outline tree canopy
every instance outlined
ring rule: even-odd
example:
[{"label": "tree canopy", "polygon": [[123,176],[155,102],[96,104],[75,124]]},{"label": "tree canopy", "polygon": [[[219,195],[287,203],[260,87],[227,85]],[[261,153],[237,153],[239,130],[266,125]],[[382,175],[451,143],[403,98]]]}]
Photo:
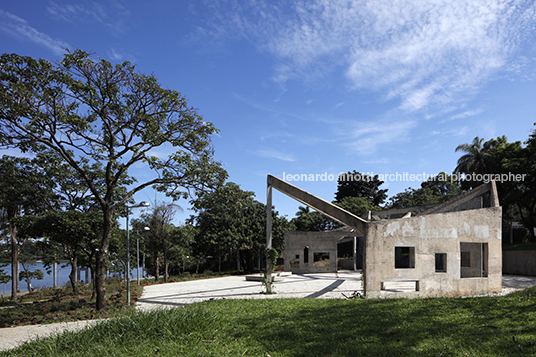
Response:
[{"label": "tree canopy", "polygon": [[[177,199],[221,183],[227,174],[214,159],[210,136],[217,131],[212,124],[204,120],[179,92],[161,87],[155,76],[137,73],[134,66],[127,61],[116,65],[80,50],[68,51],[61,62],[56,64],[14,54],[3,54],[0,59],[0,146],[38,153],[46,149],[54,151],[67,164],[75,170],[87,186],[103,214],[103,234],[98,248],[96,266],[97,308],[101,309],[106,305],[104,283],[105,261],[110,241],[113,216],[116,210],[125,205],[136,192],[151,186]],[[125,184],[133,166],[140,164],[153,171],[153,176],[141,182],[132,178],[124,196],[114,201],[117,186]],[[155,149],[164,149],[170,154],[166,157],[160,157]]]},{"label": "tree canopy", "polygon": [[364,173],[360,173],[354,170],[345,174],[341,174],[338,179],[337,187],[337,191],[335,195],[335,202],[341,202],[346,197],[362,197],[370,199],[374,205],[378,206],[384,203],[384,202],[387,197],[387,189],[382,189],[378,188],[385,182],[380,180],[378,175],[372,176]]}]

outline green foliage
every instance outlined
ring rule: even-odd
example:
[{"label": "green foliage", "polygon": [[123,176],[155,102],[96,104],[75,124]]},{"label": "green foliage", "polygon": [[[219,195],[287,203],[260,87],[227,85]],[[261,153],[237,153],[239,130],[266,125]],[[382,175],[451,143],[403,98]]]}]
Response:
[{"label": "green foliage", "polygon": [[[0,270],[0,284],[4,284],[8,283],[11,279],[11,276],[7,274],[1,269]],[[1,263],[0,264],[0,268],[6,267],[9,264]]]},{"label": "green foliage", "polygon": [[41,280],[44,278],[44,274],[41,270],[37,269],[38,270],[31,271],[27,268],[26,268],[21,272],[19,274],[19,278],[20,280],[24,280],[27,284],[28,287],[28,291],[32,291],[32,281],[35,280]]},{"label": "green foliage", "polygon": [[351,213],[358,216],[362,216],[369,211],[379,210],[380,208],[379,206],[373,203],[371,199],[364,197],[354,197],[346,196],[342,200],[338,202],[333,202],[338,206]]},{"label": "green foliage", "polygon": [[454,180],[453,177],[443,172],[421,183],[421,187],[417,189],[409,188],[402,192],[390,198],[390,201],[388,205],[389,208],[405,208],[429,205],[442,203],[447,201],[463,192],[458,181]]},{"label": "green foliage", "polygon": [[337,191],[335,195],[335,202],[341,202],[346,197],[362,197],[370,199],[374,205],[378,206],[384,203],[384,202],[387,197],[387,189],[382,190],[378,188],[385,182],[380,180],[378,175],[372,176],[354,170],[354,171],[343,174],[338,178]]},{"label": "green foliage", "polygon": [[337,223],[331,219],[324,215],[319,212],[311,210],[309,207],[300,206],[295,218],[294,217],[291,221],[292,230],[301,231],[328,231],[333,229],[337,227]]},{"label": "green foliage", "polygon": [[[59,64],[12,54],[3,54],[0,58],[0,95],[2,102],[0,113],[0,145],[5,148],[16,148],[37,153],[47,150],[54,152],[81,177],[103,215],[103,229],[96,257],[98,309],[104,308],[104,269],[112,232],[114,214],[126,204],[136,192],[151,186],[177,199],[187,197],[190,193],[216,186],[225,180],[227,174],[214,159],[209,136],[217,131],[212,124],[204,121],[194,108],[187,105],[187,100],[176,91],[162,88],[154,76],[137,73],[134,66],[127,62],[115,65],[80,50],[68,51]],[[147,180],[140,182],[131,181],[123,196],[116,200],[114,195],[128,177],[129,170],[140,163],[156,173]],[[171,152],[167,158],[160,158],[151,154],[158,148]]]},{"label": "green foliage", "polygon": [[[521,221],[528,230],[532,241],[536,241],[532,227],[536,227],[536,171],[534,164],[536,157],[536,136],[534,128],[524,147],[520,141],[509,143],[505,135],[484,142],[484,139],[476,137],[471,144],[462,144],[456,149],[467,153],[459,159],[456,171],[468,174],[488,174],[503,175],[508,178],[501,182],[497,182],[500,203],[503,208],[503,220],[506,224],[510,221]],[[462,188],[470,188],[478,186],[484,181],[461,181]],[[515,179],[515,175],[522,178],[521,180]]]},{"label": "green foliage", "polygon": [[279,258],[279,253],[273,248],[266,250],[266,256],[268,260],[269,261],[271,262],[273,266],[275,266],[277,262],[278,256]]},{"label": "green foliage", "polygon": [[[246,270],[253,271],[253,259],[255,255],[264,253],[266,245],[266,206],[255,200],[253,192],[243,190],[235,183],[229,182],[214,191],[201,194],[193,204],[198,216],[192,216],[190,221],[195,227],[197,231],[194,247],[194,255],[223,257],[241,250],[246,256]],[[274,249],[282,249],[284,232],[288,227],[288,223],[285,217],[280,217],[277,212],[272,211],[272,232]]]},{"label": "green foliage", "polygon": [[[497,167],[497,163],[492,152],[493,147],[492,142],[487,142],[483,144],[484,138],[475,137],[472,143],[459,145],[455,150],[456,152],[461,151],[465,153],[458,159],[456,167],[453,172],[469,174],[471,173],[482,174],[488,174],[496,172]],[[483,183],[482,181],[470,182],[468,187],[475,187]]]},{"label": "green foliage", "polygon": [[148,256],[149,266],[151,273],[157,280],[160,273],[160,258],[162,258],[164,265],[164,280],[167,281],[169,277],[169,264],[173,264],[178,265],[185,257],[190,255],[190,244],[192,243],[194,233],[192,227],[187,225],[175,226],[172,223],[176,211],[179,207],[172,203],[161,202],[163,203],[157,203],[147,212],[141,214],[139,219],[133,220],[132,226],[137,235],[141,238],[140,250]]},{"label": "green foliage", "polygon": [[265,294],[272,294],[273,292],[272,288],[273,284],[273,279],[272,274],[276,265],[279,254],[274,248],[270,248],[265,251],[267,262],[267,266],[265,271],[263,280],[263,284],[266,290]]}]

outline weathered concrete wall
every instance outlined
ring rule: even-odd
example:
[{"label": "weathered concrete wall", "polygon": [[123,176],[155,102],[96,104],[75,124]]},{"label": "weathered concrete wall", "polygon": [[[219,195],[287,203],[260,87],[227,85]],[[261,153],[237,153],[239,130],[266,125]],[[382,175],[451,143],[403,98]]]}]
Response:
[{"label": "weathered concrete wall", "polygon": [[[287,231],[284,237],[285,256],[284,263],[284,270],[296,273],[333,272],[337,272],[337,240],[341,237],[341,233],[319,232],[305,232]],[[315,262],[315,256],[320,257],[320,253],[329,254],[329,260],[319,260]],[[304,247],[308,247],[305,251]],[[307,257],[303,256],[307,253]]]},{"label": "weathered concrete wall", "polygon": [[[423,297],[446,296],[468,296],[502,291],[501,219],[501,206],[482,209],[443,213],[371,222],[367,225],[365,256],[365,290],[367,297]],[[462,278],[461,255],[461,242],[488,244],[478,246],[485,250],[484,254],[486,263],[481,267],[479,277]],[[395,247],[410,247],[414,255],[414,268],[395,268]],[[394,291],[381,289],[392,282],[412,283],[417,282],[418,291]],[[446,272],[436,272],[436,253],[446,254]],[[473,265],[476,252],[474,251],[466,255]]]},{"label": "weathered concrete wall", "polygon": [[532,250],[525,250],[521,251],[503,251],[502,255],[503,257],[503,274],[522,275],[532,276],[536,276],[536,251]]}]

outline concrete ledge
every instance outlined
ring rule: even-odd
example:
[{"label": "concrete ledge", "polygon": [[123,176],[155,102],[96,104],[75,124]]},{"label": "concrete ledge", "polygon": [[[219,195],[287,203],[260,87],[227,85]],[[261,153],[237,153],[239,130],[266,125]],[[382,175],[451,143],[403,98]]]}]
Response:
[{"label": "concrete ledge", "polygon": [[[388,280],[382,280],[381,283],[381,290],[384,291],[403,291],[407,288],[406,287],[398,285],[400,283],[414,283],[415,290],[413,290],[419,292],[419,279],[390,279]],[[391,286],[387,287],[385,283],[389,283]],[[390,284],[392,283],[393,285]]]}]

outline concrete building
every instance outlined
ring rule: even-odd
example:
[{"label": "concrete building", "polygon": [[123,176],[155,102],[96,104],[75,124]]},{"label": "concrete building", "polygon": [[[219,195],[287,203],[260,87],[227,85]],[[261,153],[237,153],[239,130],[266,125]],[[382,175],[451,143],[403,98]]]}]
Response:
[{"label": "concrete building", "polygon": [[[363,265],[363,284],[365,296],[373,298],[384,297],[436,297],[469,296],[499,292],[502,288],[501,214],[495,182],[484,184],[443,204],[373,212],[369,212],[365,220],[269,174],[268,179],[267,246],[271,248],[271,213],[273,188],[349,227],[346,231],[318,232],[287,232],[285,236],[285,270],[298,273],[317,272],[332,272],[337,270],[337,243],[344,239],[352,239],[354,243],[354,266]],[[362,262],[357,262],[361,252]]]}]

